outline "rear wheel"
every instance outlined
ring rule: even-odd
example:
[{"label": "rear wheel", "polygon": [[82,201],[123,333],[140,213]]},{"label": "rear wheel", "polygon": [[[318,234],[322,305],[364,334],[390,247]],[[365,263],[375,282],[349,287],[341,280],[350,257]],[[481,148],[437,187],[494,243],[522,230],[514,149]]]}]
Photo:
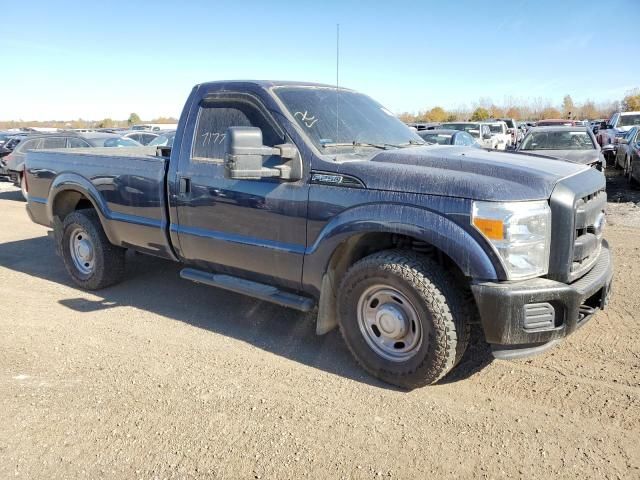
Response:
[{"label": "rear wheel", "polygon": [[466,348],[469,337],[469,326],[465,297],[449,274],[440,266],[428,258],[410,251],[398,250],[387,250],[364,258],[351,267],[342,281],[338,300],[340,330],[347,345],[356,359],[368,372],[386,382],[405,388],[414,388],[436,382],[449,372],[460,359]]},{"label": "rear wheel", "polygon": [[83,288],[90,290],[100,289],[119,282],[124,274],[125,249],[112,245],[103,230],[98,216],[95,210],[88,209],[75,211],[66,217],[62,226],[59,249],[61,251],[66,269],[76,284]]}]

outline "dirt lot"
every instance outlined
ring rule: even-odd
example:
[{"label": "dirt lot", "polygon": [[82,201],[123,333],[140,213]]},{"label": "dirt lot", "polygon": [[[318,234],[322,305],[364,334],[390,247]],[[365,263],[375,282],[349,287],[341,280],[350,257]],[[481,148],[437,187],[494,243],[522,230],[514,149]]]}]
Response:
[{"label": "dirt lot", "polygon": [[46,479],[63,478],[435,478],[446,475],[462,478],[640,478],[640,237],[640,195],[628,193],[619,179],[611,177],[609,239],[616,257],[615,293],[611,306],[562,344],[542,357],[514,362],[491,361],[486,345],[477,338],[458,369],[440,385],[404,393],[366,376],[353,361],[336,332],[316,338],[311,317],[254,300],[179,280],[177,265],[131,254],[125,283],[91,295],[72,286],[45,230],[29,221],[17,191],[3,182],[0,188],[0,478]]}]

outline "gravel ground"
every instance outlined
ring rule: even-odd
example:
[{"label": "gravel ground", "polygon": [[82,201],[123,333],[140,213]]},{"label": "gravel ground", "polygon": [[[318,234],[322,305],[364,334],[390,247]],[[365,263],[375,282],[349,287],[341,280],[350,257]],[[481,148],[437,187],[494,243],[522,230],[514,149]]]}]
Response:
[{"label": "gravel ground", "polygon": [[93,478],[437,478],[445,475],[462,478],[640,478],[640,331],[638,327],[640,268],[640,225],[636,205],[629,197],[610,203],[612,213],[606,235],[613,248],[616,262],[615,291],[611,306],[560,345],[541,357],[513,362],[493,361],[478,334],[459,367],[439,385],[403,393],[365,375],[352,360],[336,332],[317,338],[311,317],[237,295],[179,280],[177,265],[139,255],[129,255],[125,283],[91,294],[72,286],[44,228],[30,223],[16,189],[0,182],[0,360],[0,478],[36,479]]}]

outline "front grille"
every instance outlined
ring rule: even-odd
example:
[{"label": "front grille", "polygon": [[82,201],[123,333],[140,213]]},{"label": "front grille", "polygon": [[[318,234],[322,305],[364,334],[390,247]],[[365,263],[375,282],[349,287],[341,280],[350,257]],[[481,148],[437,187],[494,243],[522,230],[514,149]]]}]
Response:
[{"label": "front grille", "polygon": [[571,269],[571,277],[577,277],[584,273],[593,266],[600,252],[602,236],[602,230],[604,226],[604,211],[606,204],[607,196],[605,190],[599,190],[581,198],[576,202],[575,215],[575,229],[573,251]]},{"label": "front grille", "polygon": [[605,179],[601,172],[594,169],[589,169],[558,182],[555,187],[550,199],[550,205],[552,213],[552,230],[550,260],[548,278],[566,283],[571,283],[586,274],[594,265],[601,250],[603,219],[603,214],[606,204]]}]

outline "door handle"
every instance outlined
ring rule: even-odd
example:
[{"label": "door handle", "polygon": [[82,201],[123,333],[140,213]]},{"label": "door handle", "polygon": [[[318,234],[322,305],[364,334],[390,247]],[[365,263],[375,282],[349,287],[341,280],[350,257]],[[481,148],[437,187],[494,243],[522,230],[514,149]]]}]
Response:
[{"label": "door handle", "polygon": [[183,194],[182,195],[190,193],[191,189],[191,182],[190,178],[184,177],[180,177],[179,180],[179,194]]}]

